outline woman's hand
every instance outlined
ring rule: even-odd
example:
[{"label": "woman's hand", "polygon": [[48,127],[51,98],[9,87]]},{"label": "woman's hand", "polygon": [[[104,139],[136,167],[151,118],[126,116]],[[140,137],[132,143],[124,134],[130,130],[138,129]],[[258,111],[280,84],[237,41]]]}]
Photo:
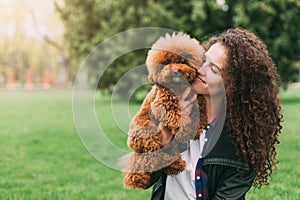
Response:
[{"label": "woman's hand", "polygon": [[182,115],[181,118],[181,126],[184,125],[191,124],[190,114],[192,110],[193,104],[197,99],[197,94],[194,92],[192,90],[189,86],[183,93],[181,99],[180,97],[179,103]]},{"label": "woman's hand", "polygon": [[160,130],[162,135],[161,146],[163,147],[169,144],[173,138],[173,136],[170,131],[169,131],[167,127],[163,126],[160,122],[159,127]]},{"label": "woman's hand", "polygon": [[[181,99],[179,100],[179,104],[181,109],[182,115],[181,124],[187,124],[191,123],[191,118],[190,120],[189,116],[192,110],[193,104],[197,99],[197,97],[196,93],[190,94],[192,92],[191,88],[187,88],[182,95]],[[173,138],[174,137],[168,129],[167,127],[163,126],[163,124],[161,122],[159,125],[160,132],[161,130],[162,136],[161,145],[162,147],[168,145]]]}]

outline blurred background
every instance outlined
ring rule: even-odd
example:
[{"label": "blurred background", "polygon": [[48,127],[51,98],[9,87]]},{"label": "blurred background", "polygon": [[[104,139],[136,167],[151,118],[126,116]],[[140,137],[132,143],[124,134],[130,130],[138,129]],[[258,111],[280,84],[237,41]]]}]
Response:
[{"label": "blurred background", "polygon": [[[8,89],[47,89],[51,87],[58,88],[70,88],[80,64],[95,47],[104,40],[116,34],[129,29],[143,27],[156,26],[185,32],[201,41],[210,35],[224,30],[231,27],[242,27],[254,32],[265,41],[282,77],[283,86],[286,90],[288,85],[299,80],[300,60],[299,48],[300,42],[299,1],[293,0],[280,1],[274,0],[261,1],[253,0],[249,1],[213,0],[191,0],[178,2],[149,0],[142,1],[134,0],[129,1],[89,0],[84,1],[76,0],[46,0],[42,1],[32,0],[0,0],[0,10],[1,14],[0,23],[0,87]],[[109,92],[113,86],[123,73],[139,64],[144,63],[147,50],[140,50],[124,56],[115,61],[107,71],[105,77],[110,77],[96,84],[104,91]],[[97,71],[97,67],[91,70]]]},{"label": "blurred background", "polygon": [[[275,62],[282,81],[280,92],[284,116],[284,126],[278,149],[279,166],[270,186],[259,190],[251,190],[246,199],[300,199],[300,184],[297,177],[300,177],[299,159],[295,159],[300,151],[299,117],[300,103],[300,34],[300,1],[296,0],[247,0],[188,0],[184,1],[132,0],[42,0],[0,0],[0,127],[0,199],[149,199],[151,190],[129,190],[123,188],[121,172],[113,170],[93,158],[84,148],[77,134],[73,120],[72,107],[72,86],[80,65],[94,48],[104,40],[129,29],[147,27],[160,27],[185,32],[202,41],[211,35],[233,27],[242,27],[254,32],[266,43],[270,53]],[[100,83],[97,79],[101,64],[96,62],[90,69],[88,79],[90,85],[99,89],[95,98],[95,106],[99,119],[106,120],[102,124],[108,138],[119,147],[126,149],[126,134],[119,129],[112,116],[109,96],[120,77],[134,67],[144,64],[149,49],[140,49],[119,57],[106,69]],[[149,85],[145,85],[132,95],[131,109],[132,115],[138,110],[140,103],[149,89]],[[121,97],[128,97],[129,84],[119,88]],[[132,76],[132,82],[142,77]],[[112,52],[108,49],[103,54],[108,55]]]}]

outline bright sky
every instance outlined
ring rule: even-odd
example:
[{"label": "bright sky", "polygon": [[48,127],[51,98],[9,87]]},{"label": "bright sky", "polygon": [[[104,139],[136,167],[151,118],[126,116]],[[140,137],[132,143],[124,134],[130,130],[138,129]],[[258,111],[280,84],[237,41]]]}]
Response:
[{"label": "bright sky", "polygon": [[[41,34],[46,34],[50,36],[58,36],[62,35],[63,31],[63,27],[59,19],[58,15],[55,11],[53,0],[0,0],[0,32],[8,35],[13,36],[18,29],[23,32],[25,32],[27,36],[32,37],[41,37]],[[31,13],[31,11],[34,15],[36,20],[36,24]]]}]

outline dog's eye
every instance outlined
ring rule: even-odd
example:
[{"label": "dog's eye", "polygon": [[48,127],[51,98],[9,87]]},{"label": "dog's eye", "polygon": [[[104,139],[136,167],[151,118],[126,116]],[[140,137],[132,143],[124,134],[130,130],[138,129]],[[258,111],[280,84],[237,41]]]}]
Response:
[{"label": "dog's eye", "polygon": [[190,61],[188,60],[192,60],[192,58],[193,58],[191,54],[188,54],[186,53],[181,55],[184,59],[185,60]]},{"label": "dog's eye", "polygon": [[159,71],[160,71],[164,68],[165,64],[159,64],[158,67]]}]

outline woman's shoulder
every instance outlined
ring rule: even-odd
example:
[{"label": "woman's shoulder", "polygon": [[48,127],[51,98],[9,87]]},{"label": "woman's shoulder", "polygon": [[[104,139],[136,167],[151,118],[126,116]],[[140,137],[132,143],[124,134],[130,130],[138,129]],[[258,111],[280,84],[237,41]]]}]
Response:
[{"label": "woman's shoulder", "polygon": [[227,158],[221,157],[211,157],[209,158],[204,158],[203,162],[203,166],[207,165],[211,165],[222,166],[232,167],[244,170],[250,170],[250,166],[247,164],[234,159]]}]

